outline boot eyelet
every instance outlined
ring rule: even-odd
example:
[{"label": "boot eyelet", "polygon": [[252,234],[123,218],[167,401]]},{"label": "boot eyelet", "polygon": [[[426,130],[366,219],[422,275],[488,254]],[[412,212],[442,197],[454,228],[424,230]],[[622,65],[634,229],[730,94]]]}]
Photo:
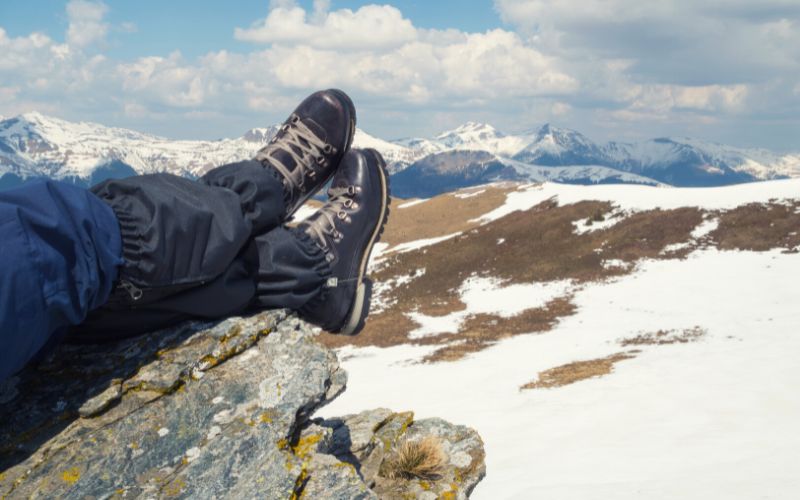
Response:
[{"label": "boot eyelet", "polygon": [[337,216],[338,218],[343,220],[346,219],[347,216],[346,212],[342,211],[339,211],[337,214]]},{"label": "boot eyelet", "polygon": [[291,123],[294,124],[298,123],[299,119],[299,116],[295,115],[294,114],[291,118]]},{"label": "boot eyelet", "polygon": [[352,186],[352,185],[347,187],[347,192],[349,195],[353,195],[356,194],[356,186]]},{"label": "boot eyelet", "polygon": [[325,159],[323,156],[320,156],[316,157],[316,162],[321,165],[322,165],[325,163]]},{"label": "boot eyelet", "polygon": [[346,199],[344,202],[344,206],[348,208],[350,208],[352,207],[354,203],[352,199]]},{"label": "boot eyelet", "polygon": [[323,152],[327,154],[331,154],[333,151],[333,147],[329,144],[325,144],[324,149],[323,147]]}]

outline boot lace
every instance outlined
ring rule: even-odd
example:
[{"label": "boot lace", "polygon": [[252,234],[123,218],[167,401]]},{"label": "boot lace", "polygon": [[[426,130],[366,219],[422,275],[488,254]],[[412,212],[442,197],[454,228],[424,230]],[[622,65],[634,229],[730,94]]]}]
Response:
[{"label": "boot lace", "polygon": [[[306,177],[314,178],[316,174],[314,167],[315,163],[324,166],[328,160],[324,155],[336,153],[336,148],[319,138],[297,115],[293,114],[288,121],[280,128],[284,133],[279,142],[277,134],[268,145],[258,152],[255,159],[262,162],[267,161],[283,175],[294,196],[294,190],[299,189],[301,193],[305,193],[305,181]],[[283,151],[294,161],[294,165],[283,163],[285,159],[275,155],[276,151]]]},{"label": "boot lace", "polygon": [[314,239],[317,244],[326,254],[326,259],[330,262],[336,257],[328,250],[331,243],[337,244],[342,240],[343,235],[337,228],[337,222],[350,223],[349,212],[357,206],[353,198],[360,188],[351,185],[344,187],[332,187],[328,189],[329,201],[317,211],[316,215],[307,227],[307,233]]}]

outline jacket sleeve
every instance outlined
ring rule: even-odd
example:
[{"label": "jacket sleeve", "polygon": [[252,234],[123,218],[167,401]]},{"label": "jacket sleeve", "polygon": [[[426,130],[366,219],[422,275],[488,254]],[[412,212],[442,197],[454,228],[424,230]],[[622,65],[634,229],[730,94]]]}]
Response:
[{"label": "jacket sleeve", "polygon": [[91,309],[97,308],[107,300],[122,261],[120,232],[112,210],[88,191],[62,182],[47,181],[28,184],[18,188],[0,193],[0,381],[21,369],[49,342],[70,326],[81,323]]}]

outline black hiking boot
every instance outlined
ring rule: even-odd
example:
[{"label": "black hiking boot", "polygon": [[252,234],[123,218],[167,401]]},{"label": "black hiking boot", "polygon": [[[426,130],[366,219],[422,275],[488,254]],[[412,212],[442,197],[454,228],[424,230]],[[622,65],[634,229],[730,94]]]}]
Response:
[{"label": "black hiking boot", "polygon": [[293,112],[270,142],[256,154],[255,159],[266,166],[270,166],[283,176],[284,187],[287,197],[285,218],[289,219],[304,202],[318,191],[331,177],[351,145],[355,131],[356,115],[353,103],[345,93],[336,89],[315,92],[305,99]]},{"label": "black hiking boot", "polygon": [[355,335],[361,330],[369,310],[371,284],[364,279],[370,252],[380,236],[388,216],[389,194],[386,165],[380,154],[374,150],[351,150],[343,159],[328,191],[328,201],[322,208],[298,225],[298,229],[305,232],[324,252],[331,269],[331,276],[318,301],[314,300],[299,312],[302,318],[332,333]]}]

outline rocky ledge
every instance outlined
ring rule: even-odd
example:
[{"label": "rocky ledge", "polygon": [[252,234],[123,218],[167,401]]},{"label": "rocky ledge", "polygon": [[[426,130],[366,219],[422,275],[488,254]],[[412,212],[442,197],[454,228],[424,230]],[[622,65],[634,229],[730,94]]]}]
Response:
[{"label": "rocky ledge", "polygon": [[189,323],[125,341],[101,345],[64,345],[39,364],[0,384],[0,498],[342,498],[466,498],[485,473],[483,444],[476,431],[437,419],[414,420],[413,413],[378,409],[334,419],[311,419],[313,412],[343,392],[347,379],[333,352],[315,342],[311,328],[282,310],[241,318],[231,318],[219,323]]}]

